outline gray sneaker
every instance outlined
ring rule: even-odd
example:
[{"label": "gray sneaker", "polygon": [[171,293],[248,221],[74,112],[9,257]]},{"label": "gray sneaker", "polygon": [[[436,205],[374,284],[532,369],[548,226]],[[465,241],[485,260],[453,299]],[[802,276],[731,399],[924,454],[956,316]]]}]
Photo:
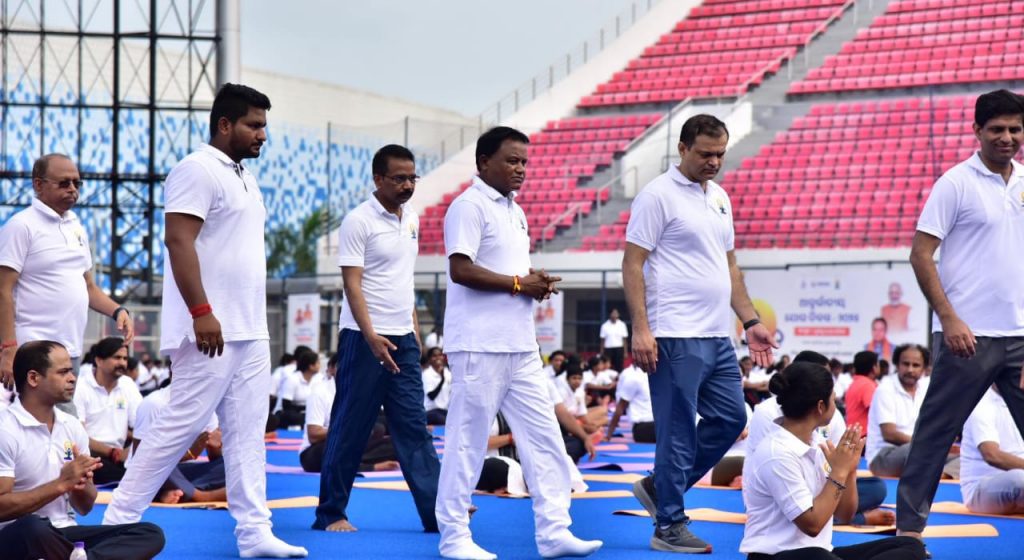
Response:
[{"label": "gray sneaker", "polygon": [[635,497],[641,504],[649,514],[652,520],[656,520],[657,510],[657,497],[654,485],[653,475],[649,475],[644,478],[633,483],[632,487],[632,491]]},{"label": "gray sneaker", "polygon": [[650,541],[650,545],[654,550],[678,553],[703,554],[712,552],[712,546],[691,533],[686,522],[680,522],[672,525],[664,531],[656,526],[654,534]]}]

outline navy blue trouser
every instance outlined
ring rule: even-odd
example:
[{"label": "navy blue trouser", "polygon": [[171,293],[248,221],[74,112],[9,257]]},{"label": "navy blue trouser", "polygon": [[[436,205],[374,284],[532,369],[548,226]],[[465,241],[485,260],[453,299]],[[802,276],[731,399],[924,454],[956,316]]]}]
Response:
[{"label": "navy blue trouser", "polygon": [[[717,464],[743,431],[747,421],[740,374],[736,354],[729,338],[658,338],[658,367],[648,378],[653,409],[656,438],[655,467],[655,486],[658,499],[657,523],[664,525],[686,521],[683,494]],[[695,421],[698,413],[702,416],[699,424]]]},{"label": "navy blue trouser", "polygon": [[336,378],[336,394],[331,413],[321,476],[320,499],[313,528],[322,530],[332,523],[347,518],[346,511],[354,480],[380,409],[383,405],[392,442],[405,479],[409,486],[424,528],[427,532],[438,532],[434,510],[440,469],[440,464],[427,426],[420,364],[420,349],[413,334],[386,337],[398,348],[390,353],[401,371],[394,375],[382,366],[359,331],[342,329],[339,342],[339,361]]}]

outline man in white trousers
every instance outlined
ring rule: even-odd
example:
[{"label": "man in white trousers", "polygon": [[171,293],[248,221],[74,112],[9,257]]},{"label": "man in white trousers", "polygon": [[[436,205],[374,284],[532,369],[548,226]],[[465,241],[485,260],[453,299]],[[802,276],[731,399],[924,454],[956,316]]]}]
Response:
[{"label": "man in white trousers", "polygon": [[486,450],[491,420],[500,409],[511,427],[533,501],[538,551],[542,557],[586,556],[601,548],[601,541],[583,541],[569,533],[570,470],[538,350],[532,311],[534,302],[550,296],[560,278],[532,270],[529,256],[530,244],[526,215],[513,199],[525,180],[528,137],[509,127],[496,127],[481,135],[476,146],[478,177],[449,207],[445,220],[445,242],[449,265],[448,294],[444,328],[445,344],[453,377],[445,434],[445,449],[438,488],[436,515],[441,533],[439,548],[442,557],[469,560],[497,558],[474,542],[469,527],[470,496],[478,481]]},{"label": "man in white trousers", "polygon": [[174,371],[169,407],[153,421],[149,437],[141,443],[104,516],[104,525],[136,522],[214,411],[221,424],[229,509],[236,522],[235,533],[240,557],[306,557],[307,551],[279,540],[271,532],[271,514],[266,504],[266,488],[264,430],[269,410],[264,404],[270,392],[271,368],[265,297],[266,269],[264,235],[266,211],[256,179],[241,163],[241,159],[258,157],[266,136],[266,113],[271,103],[264,94],[242,85],[226,84],[219,90],[210,113],[211,141],[183,159],[172,171],[164,184],[167,262],[163,291],[161,353],[170,356]]}]

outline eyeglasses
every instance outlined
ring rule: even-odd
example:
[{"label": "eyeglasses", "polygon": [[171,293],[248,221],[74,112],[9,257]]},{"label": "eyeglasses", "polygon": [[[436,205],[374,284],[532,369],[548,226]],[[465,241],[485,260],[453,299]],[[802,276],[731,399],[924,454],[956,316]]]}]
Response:
[{"label": "eyeglasses", "polygon": [[80,179],[66,179],[58,181],[43,177],[38,177],[39,180],[47,182],[58,185],[61,189],[70,189],[73,185],[76,190],[80,190],[83,185],[83,181]]},{"label": "eyeglasses", "polygon": [[392,176],[384,176],[392,181],[397,184],[403,184],[408,182],[415,185],[421,177],[417,175],[394,175]]}]

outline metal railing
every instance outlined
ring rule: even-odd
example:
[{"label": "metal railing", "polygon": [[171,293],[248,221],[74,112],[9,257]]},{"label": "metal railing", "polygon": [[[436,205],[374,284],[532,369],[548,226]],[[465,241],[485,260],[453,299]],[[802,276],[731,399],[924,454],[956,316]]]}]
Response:
[{"label": "metal railing", "polygon": [[[566,211],[551,220],[541,230],[541,252],[546,251],[549,231],[556,230],[562,222],[569,216],[575,216],[574,221],[577,232],[571,239],[583,239],[583,218],[587,215],[583,212],[592,202],[573,202],[567,207]],[[602,215],[602,193],[608,192],[610,200],[612,188],[617,185],[624,184],[627,176],[632,175],[634,191],[637,186],[638,169],[634,166],[619,174],[598,187],[581,187],[579,188],[595,191],[595,201],[596,207],[595,211],[598,222],[603,222]]]}]

